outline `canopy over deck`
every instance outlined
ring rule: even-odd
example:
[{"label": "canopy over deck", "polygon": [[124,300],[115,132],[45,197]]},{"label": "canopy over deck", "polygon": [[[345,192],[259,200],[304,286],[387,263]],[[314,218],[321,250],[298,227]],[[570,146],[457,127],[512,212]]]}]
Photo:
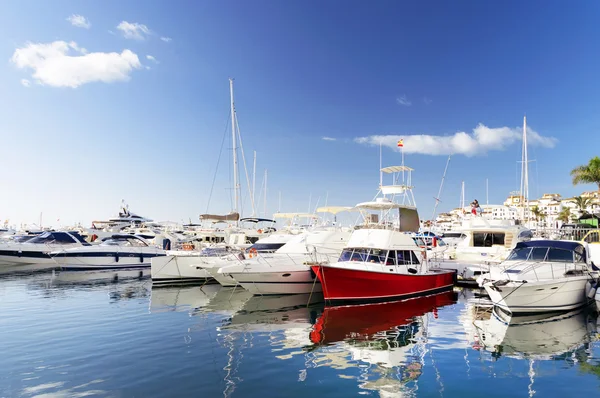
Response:
[{"label": "canopy over deck", "polygon": [[239,213],[235,212],[225,215],[202,214],[199,217],[200,220],[208,220],[217,222],[228,221],[237,221],[241,218],[240,217]]},{"label": "canopy over deck", "polygon": [[335,215],[336,214],[345,211],[352,211],[353,209],[352,207],[342,206],[323,206],[325,207],[321,207],[317,208],[316,212],[319,213],[330,213]]},{"label": "canopy over deck", "polygon": [[275,213],[273,218],[291,218],[289,219],[296,218],[318,218],[318,215],[309,213]]},{"label": "canopy over deck", "polygon": [[391,173],[406,172],[410,172],[414,171],[414,169],[407,166],[406,166],[400,165],[402,166],[390,166],[380,169],[381,172],[391,174]]}]

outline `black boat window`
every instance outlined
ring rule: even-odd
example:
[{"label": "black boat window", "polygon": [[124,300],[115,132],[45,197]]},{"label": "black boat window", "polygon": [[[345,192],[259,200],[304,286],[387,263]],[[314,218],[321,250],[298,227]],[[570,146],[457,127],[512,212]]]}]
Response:
[{"label": "black boat window", "polygon": [[273,252],[277,250],[282,247],[285,243],[255,243],[247,250],[254,249],[258,252],[264,252],[262,253],[269,252]]},{"label": "black boat window", "polygon": [[534,247],[532,250],[529,260],[530,261],[543,261],[546,259],[546,255],[548,251],[548,247]]},{"label": "black boat window", "polygon": [[396,259],[397,253],[395,250],[391,250],[390,252],[389,250],[388,256],[386,261],[386,265],[396,265]]},{"label": "black boat window", "polygon": [[419,260],[415,254],[412,250],[398,250],[397,252],[396,250],[397,265],[412,265],[419,264]]},{"label": "black boat window", "polygon": [[507,260],[522,261],[526,261],[528,258],[531,251],[531,248],[519,248],[513,250],[508,257]]},{"label": "black boat window", "polygon": [[473,247],[490,247],[493,245],[504,245],[505,237],[505,233],[484,233],[473,233]]},{"label": "black boat window", "polygon": [[65,244],[78,243],[73,237],[66,233],[62,232],[45,232],[32,239],[27,242],[32,243],[55,244]]},{"label": "black boat window", "polygon": [[569,250],[565,250],[553,248],[550,248],[547,257],[547,261],[554,262],[562,262],[571,263],[574,261],[573,252]]}]

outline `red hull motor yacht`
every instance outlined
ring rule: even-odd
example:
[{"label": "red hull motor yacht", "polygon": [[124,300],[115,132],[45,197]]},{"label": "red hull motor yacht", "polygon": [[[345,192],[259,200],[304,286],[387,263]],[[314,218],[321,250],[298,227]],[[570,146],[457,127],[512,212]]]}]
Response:
[{"label": "red hull motor yacht", "polygon": [[[416,207],[411,203],[412,195],[410,180],[411,169],[405,166],[392,166],[380,170],[384,173],[394,174],[394,182],[402,178],[403,184],[381,186],[380,191],[383,195],[370,202],[360,203],[355,207],[363,213],[364,223],[356,228],[337,262],[310,265],[321,283],[324,297],[327,303],[334,304],[396,300],[436,294],[453,288],[457,271],[433,268],[428,265],[426,248],[420,248],[410,234],[419,231],[419,218]],[[397,196],[402,196],[403,202],[398,204]],[[404,179],[404,174],[408,174],[408,180]]]}]

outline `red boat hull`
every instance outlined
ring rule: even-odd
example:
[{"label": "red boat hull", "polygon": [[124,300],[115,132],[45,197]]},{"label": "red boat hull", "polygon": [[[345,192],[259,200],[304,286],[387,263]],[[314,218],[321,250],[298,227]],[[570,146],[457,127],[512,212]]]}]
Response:
[{"label": "red boat hull", "polygon": [[320,280],[325,300],[330,303],[387,301],[404,299],[435,294],[451,289],[454,284],[456,271],[446,271],[448,270],[432,271],[426,274],[400,274],[366,271],[346,269],[324,265],[312,265],[312,269]]},{"label": "red boat hull", "polygon": [[444,306],[453,304],[457,301],[453,291],[448,291],[440,294],[417,298],[411,300],[346,306],[340,306],[326,307],[321,315],[317,320],[310,334],[311,342],[318,344],[329,344],[349,338],[369,340],[378,333],[388,331],[400,326],[404,326],[414,322],[415,318]]}]

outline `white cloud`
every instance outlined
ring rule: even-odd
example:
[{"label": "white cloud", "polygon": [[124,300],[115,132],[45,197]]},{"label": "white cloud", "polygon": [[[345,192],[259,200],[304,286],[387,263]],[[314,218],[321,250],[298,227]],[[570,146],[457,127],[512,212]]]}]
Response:
[{"label": "white cloud", "polygon": [[153,56],[151,55],[146,55],[146,59],[147,59],[157,64],[160,62]]},{"label": "white cloud", "polygon": [[78,47],[76,42],[55,41],[51,43],[27,43],[23,48],[17,48],[11,58],[11,62],[19,69],[29,69],[33,70],[32,77],[39,84],[57,87],[68,87],[75,88],[84,84],[94,82],[103,82],[108,83],[118,81],[126,81],[130,79],[130,73],[135,69],[140,69],[142,66],[137,55],[127,48],[120,53],[114,52],[109,53],[99,52],[88,53],[85,49]]},{"label": "white cloud", "polygon": [[324,136],[323,135],[322,140],[327,141],[337,141],[337,139],[333,137]]},{"label": "white cloud", "polygon": [[151,34],[150,30],[146,25],[137,23],[131,23],[126,21],[122,21],[116,28],[118,30],[122,33],[125,38],[139,40],[144,40],[147,36]]},{"label": "white cloud", "polygon": [[30,87],[31,83],[28,79],[21,79],[21,84],[25,87]]},{"label": "white cloud", "polygon": [[[447,136],[438,136],[421,134],[409,135],[373,135],[354,139],[356,143],[376,146],[383,145],[398,150],[397,143],[399,139],[404,139],[404,152],[429,155],[440,155],[459,154],[469,156],[482,155],[492,150],[503,150],[515,142],[522,139],[522,128],[511,128],[507,127],[491,128],[479,123],[472,133],[460,132]],[[528,143],[531,145],[551,148],[555,146],[557,142],[556,138],[543,136],[528,127]]]},{"label": "white cloud", "polygon": [[167,43],[172,41],[172,38],[168,37],[163,37],[165,36],[161,37],[160,36],[160,40],[165,41],[163,42],[167,42]]},{"label": "white cloud", "polygon": [[412,102],[405,96],[407,95],[403,95],[401,96],[396,98],[397,105],[398,104],[404,106],[411,106],[412,104]]},{"label": "white cloud", "polygon": [[427,97],[424,97],[423,100],[424,104],[429,105],[433,102],[433,100]]},{"label": "white cloud", "polygon": [[85,18],[84,16],[77,14],[73,14],[66,19],[66,20],[70,22],[73,26],[81,28],[90,29],[91,25],[90,21]]}]

